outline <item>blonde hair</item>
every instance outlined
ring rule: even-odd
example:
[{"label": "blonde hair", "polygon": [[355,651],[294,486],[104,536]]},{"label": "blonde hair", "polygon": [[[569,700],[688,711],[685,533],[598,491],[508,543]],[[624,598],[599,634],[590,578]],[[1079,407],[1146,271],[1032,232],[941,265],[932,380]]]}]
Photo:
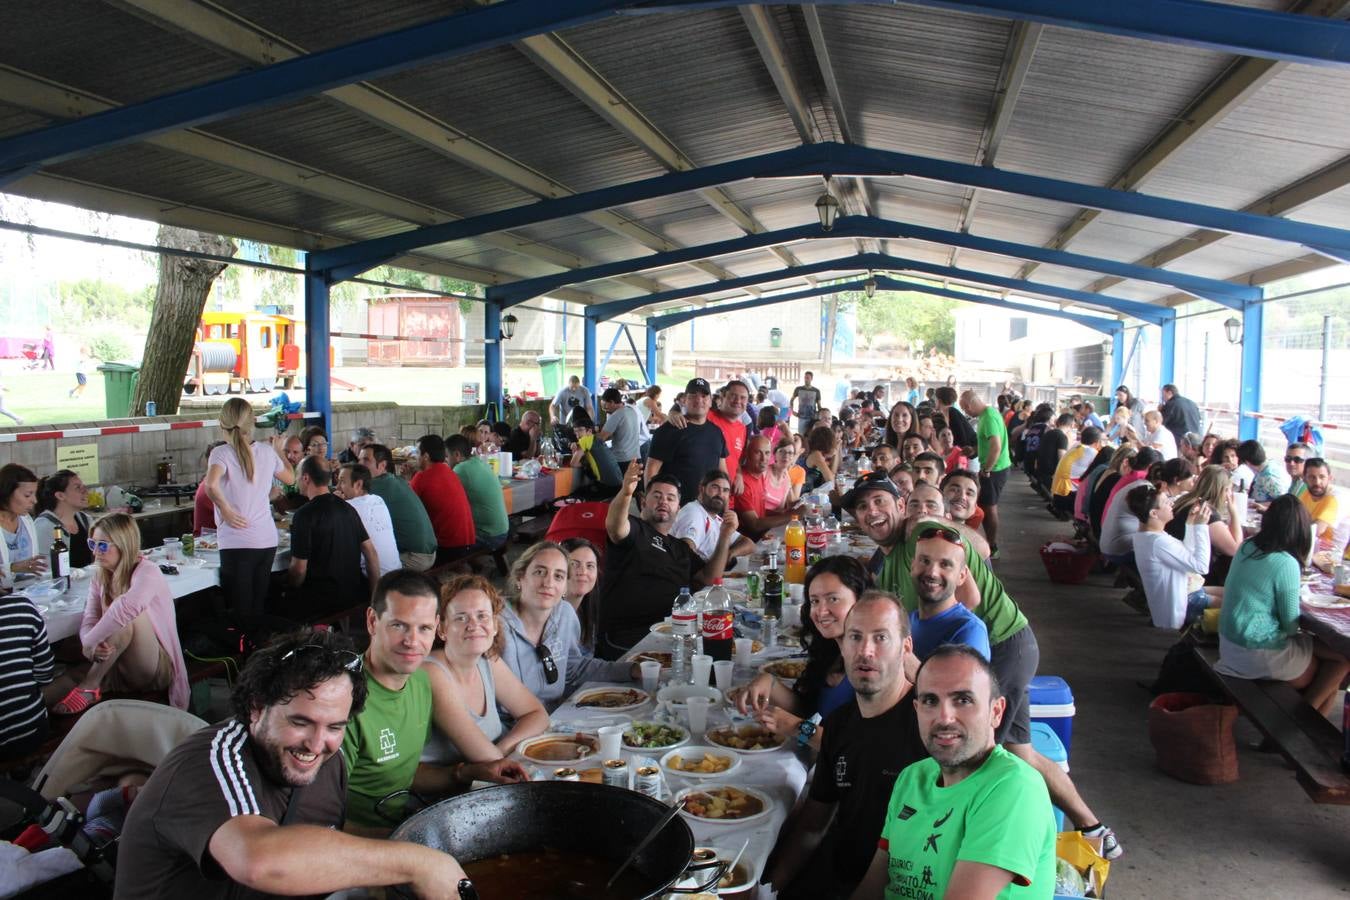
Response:
[{"label": "blonde hair", "polygon": [[449,611],[450,604],[462,593],[473,590],[481,591],[488,597],[495,627],[495,633],[492,645],[484,655],[489,659],[499,658],[505,645],[506,631],[501,622],[501,614],[505,604],[501,595],[488,579],[480,575],[465,574],[453,577],[441,587],[439,611],[441,623],[448,631]]},{"label": "blonde hair", "polygon": [[1227,522],[1227,509],[1226,496],[1231,484],[1231,475],[1221,465],[1207,465],[1201,471],[1195,487],[1174,504],[1174,517],[1183,518],[1187,511],[1199,501],[1208,502],[1214,513],[1218,514],[1223,521]]},{"label": "blonde hair", "polygon": [[535,543],[526,549],[512,566],[508,576],[508,588],[512,605],[518,609],[520,605],[520,585],[533,562],[536,557],[544,552],[555,551],[561,555],[566,565],[569,557],[567,553],[559,543],[547,540],[543,540]]},{"label": "blonde hair", "polygon": [[90,530],[91,538],[100,533],[119,551],[120,558],[112,572],[101,566],[97,568],[94,577],[101,591],[105,603],[110,605],[112,600],[125,594],[130,588],[132,574],[140,561],[140,550],[141,536],[135,520],[128,514],[116,513],[101,518]]},{"label": "blonde hair", "polygon": [[232,397],[226,401],[220,412],[218,420],[220,426],[226,433],[227,441],[236,453],[247,480],[251,482],[254,476],[254,461],[251,448],[253,428],[255,419],[251,405],[243,397]]}]

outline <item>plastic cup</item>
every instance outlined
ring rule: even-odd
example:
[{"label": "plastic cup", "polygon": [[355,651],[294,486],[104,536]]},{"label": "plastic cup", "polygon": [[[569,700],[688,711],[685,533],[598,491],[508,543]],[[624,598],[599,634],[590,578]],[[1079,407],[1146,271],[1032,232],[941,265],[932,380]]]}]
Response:
[{"label": "plastic cup", "polygon": [[643,690],[654,696],[658,689],[661,670],[661,663],[657,660],[645,660],[640,662],[640,668]]},{"label": "plastic cup", "polygon": [[801,604],[793,603],[788,603],[783,605],[780,624],[783,628],[796,627],[800,625],[803,608]]},{"label": "plastic cup", "polygon": [[618,725],[601,726],[597,731],[600,747],[600,759],[609,760],[621,758],[622,738],[626,726]]},{"label": "plastic cup", "polygon": [[799,604],[803,602],[804,594],[804,585],[800,583],[790,583],[786,585],[788,592],[788,596],[793,604]]},{"label": "plastic cup", "polygon": [[734,641],[734,647],[733,658],[736,666],[750,667],[753,646],[751,638],[736,638]]},{"label": "plastic cup", "polygon": [[708,712],[712,702],[710,698],[697,696],[686,699],[687,714],[691,733],[702,734],[706,731],[707,725]]},{"label": "plastic cup", "polygon": [[164,538],[163,543],[166,562],[175,562],[182,559],[182,543],[180,538]]},{"label": "plastic cup", "polygon": [[700,687],[704,687],[708,685],[709,677],[711,673],[713,660],[711,656],[706,654],[695,654],[692,658],[692,667],[693,685]]},{"label": "plastic cup", "polygon": [[717,689],[725,693],[731,689],[733,678],[734,661],[730,660],[718,660],[713,663],[713,671]]}]

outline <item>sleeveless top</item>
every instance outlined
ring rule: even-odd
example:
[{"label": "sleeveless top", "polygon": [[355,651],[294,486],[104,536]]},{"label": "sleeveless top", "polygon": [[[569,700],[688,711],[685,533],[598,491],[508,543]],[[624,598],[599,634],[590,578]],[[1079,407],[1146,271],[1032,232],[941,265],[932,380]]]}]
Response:
[{"label": "sleeveless top", "polygon": [[[496,705],[495,687],[490,662],[486,657],[480,657],[477,666],[484,689],[486,712],[480,716],[471,709],[467,710],[475,724],[489,741],[494,741],[501,736],[504,730]],[[464,755],[456,745],[432,721],[420,762],[442,765],[453,764],[464,760]],[[449,666],[440,655],[434,653],[427,658],[450,676]]]}]

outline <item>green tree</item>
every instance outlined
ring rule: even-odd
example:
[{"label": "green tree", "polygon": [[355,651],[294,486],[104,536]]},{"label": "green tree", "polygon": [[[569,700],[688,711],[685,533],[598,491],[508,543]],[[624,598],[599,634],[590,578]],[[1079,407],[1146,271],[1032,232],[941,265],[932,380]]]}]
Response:
[{"label": "green tree", "polygon": [[858,334],[869,346],[881,336],[888,336],[899,343],[908,344],[921,339],[925,347],[936,347],[941,353],[954,353],[955,327],[952,312],[956,301],[911,291],[899,292],[878,290],[871,298],[860,292],[840,293],[841,302],[846,298],[856,305]]}]

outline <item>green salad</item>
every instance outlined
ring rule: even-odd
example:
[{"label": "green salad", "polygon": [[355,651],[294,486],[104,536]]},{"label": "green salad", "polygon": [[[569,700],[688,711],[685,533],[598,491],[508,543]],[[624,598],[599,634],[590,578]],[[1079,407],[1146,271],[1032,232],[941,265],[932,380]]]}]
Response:
[{"label": "green salad", "polygon": [[636,722],[623,735],[624,744],[629,747],[650,749],[674,746],[685,739],[687,735],[682,727],[666,724]]}]

